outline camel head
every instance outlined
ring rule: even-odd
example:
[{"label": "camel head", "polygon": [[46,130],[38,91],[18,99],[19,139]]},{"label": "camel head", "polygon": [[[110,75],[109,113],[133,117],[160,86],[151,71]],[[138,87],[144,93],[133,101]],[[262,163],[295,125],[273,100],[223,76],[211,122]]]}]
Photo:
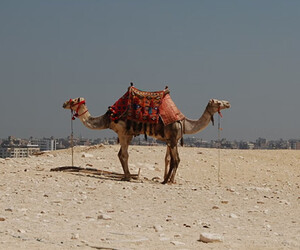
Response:
[{"label": "camel head", "polygon": [[220,111],[221,110],[230,108],[230,106],[231,106],[229,102],[224,100],[210,99],[210,100],[207,106],[208,111],[212,114],[216,114],[215,113]]},{"label": "camel head", "polygon": [[211,120],[214,125],[214,122],[213,115],[218,112],[221,117],[222,117],[221,110],[230,108],[231,106],[229,102],[224,100],[210,99],[210,100],[206,108],[206,111],[210,113],[211,117]]},{"label": "camel head", "polygon": [[[81,107],[85,106],[85,99],[83,98],[74,98],[76,99],[71,99],[67,101],[63,104],[63,108],[66,109],[70,109],[73,115],[72,119],[74,120],[76,116],[77,117],[78,117],[86,113],[89,110],[85,109],[85,110],[83,113]],[[80,109],[82,113],[80,115],[79,113]]]},{"label": "camel head", "polygon": [[71,99],[65,102],[64,101],[63,108],[66,109],[70,109],[74,111],[76,111],[78,107],[79,106],[83,104],[85,104],[85,99],[83,98],[74,98],[76,99]]}]

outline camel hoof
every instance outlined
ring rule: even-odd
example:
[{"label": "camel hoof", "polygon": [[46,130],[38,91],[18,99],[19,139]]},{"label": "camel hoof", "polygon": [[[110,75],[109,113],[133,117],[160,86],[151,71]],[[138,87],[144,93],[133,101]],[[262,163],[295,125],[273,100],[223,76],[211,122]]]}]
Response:
[{"label": "camel hoof", "polygon": [[168,185],[176,184],[176,181],[171,181],[173,180],[167,181],[169,180],[165,180],[160,184],[170,184]]},{"label": "camel hoof", "polygon": [[160,183],[162,184],[169,184],[169,182],[166,178],[163,182]]}]

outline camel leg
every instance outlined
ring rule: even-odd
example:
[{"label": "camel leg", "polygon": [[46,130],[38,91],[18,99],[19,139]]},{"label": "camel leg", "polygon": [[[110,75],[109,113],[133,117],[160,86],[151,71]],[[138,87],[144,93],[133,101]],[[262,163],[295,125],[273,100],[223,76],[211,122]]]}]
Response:
[{"label": "camel leg", "polygon": [[168,145],[167,148],[165,158],[165,165],[164,180],[167,176],[168,170],[170,162],[170,149]]},{"label": "camel leg", "polygon": [[[170,180],[170,182],[174,182],[176,171],[180,160],[179,157],[177,146],[177,144],[173,145],[172,144],[169,148],[170,156],[171,158],[170,163],[170,167],[167,175],[162,183],[163,184],[165,184],[169,182],[169,178]],[[170,179],[171,176],[173,180]],[[172,172],[175,171],[175,173]]]},{"label": "camel leg", "polygon": [[178,149],[176,146],[176,153],[175,151],[176,157],[176,164],[173,169],[170,179],[171,184],[172,183],[175,183],[175,177],[180,161],[179,152],[178,154]]},{"label": "camel leg", "polygon": [[131,177],[131,175],[128,166],[128,160],[129,156],[128,151],[129,144],[132,139],[132,136],[119,136],[120,143],[121,147],[119,151],[118,156],[122,166],[124,173],[124,178],[121,180],[130,181]]}]

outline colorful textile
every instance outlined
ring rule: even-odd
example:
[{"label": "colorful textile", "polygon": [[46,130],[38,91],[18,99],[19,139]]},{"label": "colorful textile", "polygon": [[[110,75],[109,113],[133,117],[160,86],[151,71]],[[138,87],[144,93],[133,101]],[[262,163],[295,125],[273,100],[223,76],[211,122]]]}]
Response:
[{"label": "colorful textile", "polygon": [[166,125],[184,118],[183,114],[179,110],[171,99],[168,88],[162,91],[150,92],[141,91],[132,86],[131,86],[125,94],[116,102],[109,109],[111,114],[110,116],[112,120],[116,121],[120,119],[126,119],[138,122],[156,124],[158,123],[160,116],[165,125]]},{"label": "colorful textile", "polygon": [[128,103],[129,91],[127,91],[120,99],[111,106],[109,108],[110,116],[111,120],[116,121],[120,119],[124,115],[128,108]]},{"label": "colorful textile", "polygon": [[162,103],[159,110],[160,116],[164,124],[164,125],[168,125],[177,121],[180,121],[184,119],[185,117],[181,112],[176,106],[174,102],[172,100],[169,94],[167,94],[163,99]]}]

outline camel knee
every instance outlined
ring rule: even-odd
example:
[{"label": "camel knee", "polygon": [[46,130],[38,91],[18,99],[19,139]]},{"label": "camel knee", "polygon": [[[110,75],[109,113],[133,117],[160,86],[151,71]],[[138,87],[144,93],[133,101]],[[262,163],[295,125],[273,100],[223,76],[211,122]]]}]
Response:
[{"label": "camel knee", "polygon": [[121,148],[118,154],[118,157],[120,160],[122,162],[126,160],[128,160],[128,158],[129,154],[125,151],[124,152]]}]

